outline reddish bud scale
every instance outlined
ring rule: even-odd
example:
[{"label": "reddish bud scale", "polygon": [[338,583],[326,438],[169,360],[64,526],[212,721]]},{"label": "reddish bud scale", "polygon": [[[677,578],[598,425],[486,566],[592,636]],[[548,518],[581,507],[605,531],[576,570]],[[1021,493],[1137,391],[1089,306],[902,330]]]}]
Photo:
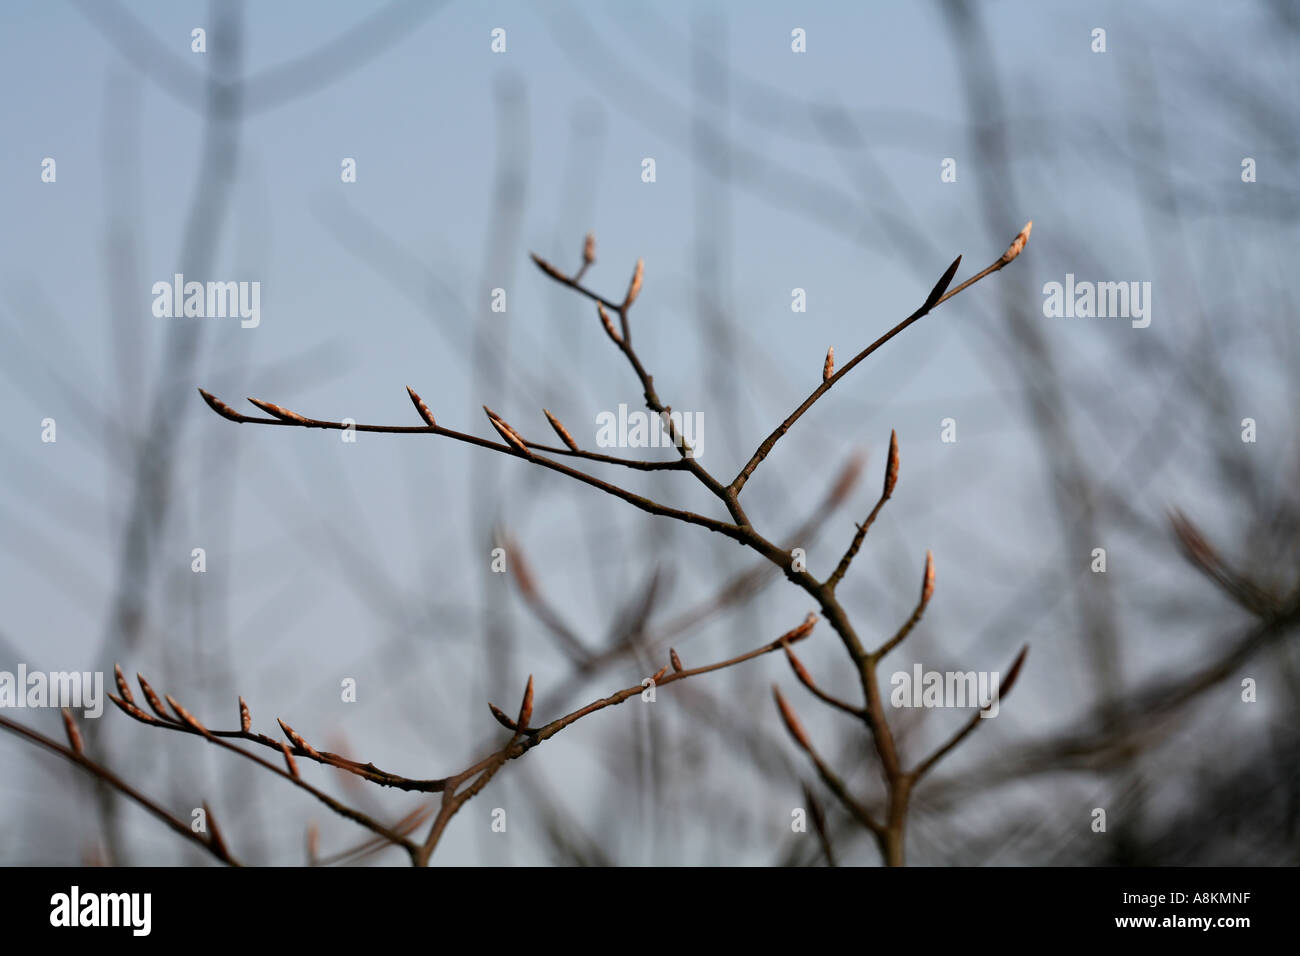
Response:
[{"label": "reddish bud scale", "polygon": [[155,718],[146,713],[134,704],[114,695],[110,694],[109,699],[125,713],[134,718],[143,722],[151,724],[157,724],[158,722]]},{"label": "reddish bud scale", "polygon": [[81,734],[71,713],[67,708],[61,710],[66,735],[70,746],[78,754],[84,754],[84,743]]},{"label": "reddish bud scale", "polygon": [[622,309],[626,309],[632,305],[641,291],[643,279],[644,263],[643,258],[638,258],[628,289]]},{"label": "reddish bud scale", "polygon": [[773,690],[776,703],[787,729],[798,744],[805,750],[811,752],[812,748],[808,737],[795,713],[779,690],[774,686]]},{"label": "reddish bud scale", "polygon": [[137,673],[137,679],[149,705],[156,715],[171,723],[173,719],[167,712],[163,705],[161,700],[141,674]]},{"label": "reddish bud scale", "polygon": [[1003,263],[1008,263],[1015,259],[1023,250],[1028,240],[1032,229],[1033,222],[1031,219],[1012,242],[1002,257]]},{"label": "reddish bud scale", "polygon": [[288,745],[284,742],[280,742],[280,746],[287,765],[288,772],[295,778],[300,777],[296,761]]},{"label": "reddish bud scale", "polygon": [[307,743],[303,737],[297,733],[281,719],[276,718],[283,731],[296,748],[315,758],[322,759],[319,753]]},{"label": "reddish bud scale", "polygon": [[120,665],[115,664],[114,669],[116,685],[122,698],[126,701],[132,703],[134,702],[134,697]]},{"label": "reddish bud scale", "polygon": [[426,404],[414,390],[407,386],[408,394],[421,417],[430,427],[436,427],[436,420]]},{"label": "reddish bud scale", "polygon": [[534,697],[534,683],[532,675],[530,675],[526,687],[518,718],[516,722],[517,728],[517,733],[527,729],[532,716]]},{"label": "reddish bud scale", "polygon": [[520,436],[502,419],[486,406],[482,406],[494,428],[503,439],[527,458],[532,459],[532,454]]},{"label": "reddish bud scale", "polygon": [[553,415],[547,409],[543,408],[544,413],[553,429],[569,449],[576,452],[579,451],[579,447],[567,428]]},{"label": "reddish bud scale", "polygon": [[249,397],[249,402],[276,418],[285,421],[301,424],[308,424],[308,419],[297,413],[273,403]]},{"label": "reddish bud scale", "polygon": [[181,705],[171,696],[167,694],[166,699],[183,723],[205,736],[209,735],[207,729],[185,708]]},{"label": "reddish bud scale", "polygon": [[216,413],[232,421],[241,422],[245,419],[243,416],[218,399],[210,393],[201,388],[197,389],[205,401]]},{"label": "reddish bud scale", "polygon": [[563,282],[568,282],[568,277],[563,273],[547,261],[535,254],[530,254],[536,265],[544,272],[553,278]]},{"label": "reddish bud scale", "polygon": [[900,460],[896,431],[892,430],[882,497],[887,499],[891,496],[897,482],[899,474]]},{"label": "reddish bud scale", "polygon": [[512,732],[517,730],[517,724],[495,705],[489,702],[488,705],[493,716],[501,725]]}]

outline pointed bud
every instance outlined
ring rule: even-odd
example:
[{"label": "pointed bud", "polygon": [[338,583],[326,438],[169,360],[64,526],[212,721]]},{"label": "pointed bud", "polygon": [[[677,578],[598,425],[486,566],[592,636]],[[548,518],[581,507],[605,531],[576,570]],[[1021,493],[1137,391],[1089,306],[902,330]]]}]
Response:
[{"label": "pointed bud", "polygon": [[775,700],[786,728],[795,740],[805,751],[812,752],[811,744],[798,718],[778,688],[774,684],[773,689]]},{"label": "pointed bud", "polygon": [[834,373],[834,348],[830,345],[826,355],[822,372],[823,382],[829,381]]},{"label": "pointed bud", "polygon": [[586,234],[583,250],[583,262],[587,265],[592,265],[595,261],[595,238],[593,233],[590,232]]},{"label": "pointed bud", "polygon": [[288,744],[282,741],[280,745],[287,767],[288,772],[295,778],[299,778],[299,771],[294,757]]},{"label": "pointed bud", "polygon": [[120,694],[125,701],[133,703],[134,698],[120,665],[116,664],[114,666],[115,680]]},{"label": "pointed bud", "polygon": [[137,679],[149,705],[156,715],[168,722],[174,722],[172,718],[167,712],[163,705],[161,700],[141,674],[137,673]]},{"label": "pointed bud", "polygon": [[565,426],[553,415],[547,409],[543,408],[544,413],[553,429],[569,449],[576,452],[580,450],[577,444]]},{"label": "pointed bud", "polygon": [[670,660],[674,670],[678,672],[682,671],[684,669],[680,658],[675,649],[670,648]]},{"label": "pointed bud", "polygon": [[922,308],[924,312],[935,306],[941,300],[952,281],[961,262],[962,257],[959,255],[950,265],[943,275],[933,288]]},{"label": "pointed bud", "polygon": [[544,272],[551,277],[559,281],[567,283],[569,280],[567,276],[548,262],[537,255],[530,253],[531,257],[537,266]]},{"label": "pointed bud", "polygon": [[309,420],[297,413],[270,402],[256,399],[250,397],[248,401],[274,417],[284,421],[300,424],[306,424]]},{"label": "pointed bud", "polygon": [[192,729],[206,736],[210,736],[208,730],[189,712],[172,697],[166,694],[166,699],[180,719],[184,723]]},{"label": "pointed bud", "polygon": [[638,258],[628,289],[622,308],[626,309],[632,305],[638,296],[642,286],[643,276],[644,262],[642,258]]},{"label": "pointed bud", "polygon": [[82,737],[71,712],[66,707],[61,710],[65,731],[69,744],[74,751],[78,754],[84,754],[84,743]]},{"label": "pointed bud", "polygon": [[282,719],[276,718],[279,724],[285,734],[296,748],[315,758],[322,759],[320,754],[305,741],[305,739],[298,734],[288,725]]},{"label": "pointed bud", "polygon": [[241,727],[241,731],[248,732],[251,730],[251,712],[243,697],[239,696],[239,710]]},{"label": "pointed bud", "polygon": [[651,681],[657,685],[667,673],[669,665],[664,665],[651,677]]},{"label": "pointed bud", "polygon": [[216,413],[230,420],[237,422],[242,422],[246,417],[237,412],[208,392],[201,388],[197,389],[205,401]]},{"label": "pointed bud", "polygon": [[896,431],[892,430],[882,497],[888,499],[892,494],[897,482],[899,473],[900,459]]},{"label": "pointed bud", "polygon": [[515,721],[510,718],[499,708],[495,705],[489,702],[488,705],[493,716],[501,725],[512,732],[517,731],[518,727]]},{"label": "pointed bud", "polygon": [[927,550],[921,598],[921,605],[926,606],[934,594],[935,580],[935,570],[932,552]]},{"label": "pointed bud", "polygon": [[598,313],[604,328],[608,336],[618,345],[622,345],[622,337],[615,329],[609,315],[602,304],[597,303]]},{"label": "pointed bud", "polygon": [[425,403],[414,390],[407,386],[408,393],[421,418],[431,427],[437,427],[435,419],[433,415]]},{"label": "pointed bud", "polygon": [[534,685],[533,676],[530,675],[527,683],[516,724],[519,732],[527,730],[532,716],[534,699]]},{"label": "pointed bud", "polygon": [[502,419],[484,404],[483,408],[495,430],[509,444],[531,460],[533,456],[521,437]]},{"label": "pointed bud", "polygon": [[109,699],[125,713],[135,719],[148,724],[158,724],[157,720],[143,711],[134,704],[120,698],[112,694],[108,694]]},{"label": "pointed bud", "polygon": [[791,649],[787,643],[783,645],[787,658],[798,679],[807,687],[811,688],[814,686],[812,678],[810,674]]}]

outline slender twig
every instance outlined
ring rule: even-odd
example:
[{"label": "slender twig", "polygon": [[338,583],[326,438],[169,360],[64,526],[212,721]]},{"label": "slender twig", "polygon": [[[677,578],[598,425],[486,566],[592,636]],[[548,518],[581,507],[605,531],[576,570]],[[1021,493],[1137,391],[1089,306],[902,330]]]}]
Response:
[{"label": "slender twig", "polygon": [[951,264],[933,288],[922,306],[856,355],[840,369],[822,382],[810,395],[760,446],[728,487],[734,493],[738,494],[761,462],[765,459],[777,442],[809,408],[858,364],[894,337],[944,302],[1007,265],[1016,258],[1023,249],[1032,226],[1032,220],[1019,234],[1005,253],[995,262],[950,291],[946,291],[961,261],[961,255]]},{"label": "slender twig", "polygon": [[232,866],[241,865],[230,853],[223,841],[214,838],[215,832],[207,838],[193,831],[190,826],[167,811],[107,769],[77,750],[63,745],[52,739],[0,715],[0,728],[23,738],[46,750],[61,756],[136,803],[177,833],[198,845],[222,862]]}]

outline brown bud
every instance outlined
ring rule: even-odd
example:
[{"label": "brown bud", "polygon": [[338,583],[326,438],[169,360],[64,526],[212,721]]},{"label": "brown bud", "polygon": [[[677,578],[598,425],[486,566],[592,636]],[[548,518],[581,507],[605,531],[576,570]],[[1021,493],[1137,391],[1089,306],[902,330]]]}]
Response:
[{"label": "brown bud", "polygon": [[892,430],[882,497],[888,499],[892,494],[897,482],[899,473],[900,459],[896,431]]},{"label": "brown bud", "polygon": [[641,289],[643,278],[644,262],[642,258],[638,258],[628,289],[623,305],[623,309],[630,307],[636,299]]},{"label": "brown bud", "polygon": [[425,403],[414,390],[407,386],[407,391],[421,418],[431,427],[436,427],[436,422],[433,415]]},{"label": "brown bud", "polygon": [[518,729],[516,722],[510,718],[499,708],[495,705],[489,702],[488,705],[493,716],[501,725],[512,732]]},{"label": "brown bud", "polygon": [[124,700],[133,703],[134,698],[120,665],[116,664],[114,666],[115,679],[119,692]]},{"label": "brown bud", "polygon": [[1008,263],[1015,259],[1021,252],[1024,248],[1029,238],[1032,228],[1033,223],[1031,219],[1024,227],[1010,245],[1002,257],[1003,263]]},{"label": "brown bud", "polygon": [[594,234],[590,232],[586,234],[583,250],[583,263],[589,266],[595,262],[595,247],[596,247]]},{"label": "brown bud", "polygon": [[300,424],[306,424],[309,420],[297,413],[270,402],[256,399],[250,397],[248,401],[274,417],[284,421]]},{"label": "brown bud", "polygon": [[537,255],[530,253],[532,259],[539,268],[548,275],[559,281],[567,283],[569,280],[567,276],[548,262]]},{"label": "brown bud", "polygon": [[664,665],[651,677],[651,681],[656,684],[660,682],[666,674],[668,670],[668,665]]},{"label": "brown bud", "polygon": [[311,756],[319,759],[323,759],[319,753],[307,743],[303,737],[297,733],[281,719],[276,718],[283,731],[296,748]]},{"label": "brown bud", "polygon": [[816,612],[809,612],[804,621],[798,626],[784,634],[774,642],[773,647],[778,647],[785,643],[794,643],[808,636],[812,631],[816,623],[817,616]]},{"label": "brown bud", "polygon": [[502,419],[484,404],[483,408],[495,430],[514,448],[531,460],[533,456],[521,437]]},{"label": "brown bud", "polygon": [[299,778],[299,771],[294,757],[288,744],[282,741],[280,745],[287,767],[289,773],[295,778]]},{"label": "brown bud", "polygon": [[926,606],[934,594],[935,578],[935,570],[932,552],[927,550],[925,567],[921,597],[921,605]]},{"label": "brown bud", "polygon": [[791,649],[788,644],[783,644],[783,648],[786,654],[788,661],[801,683],[810,688],[814,686],[812,678],[810,674]]},{"label": "brown bud", "polygon": [[241,422],[245,420],[246,417],[235,411],[210,393],[200,387],[198,390],[205,401],[216,413],[232,421]]},{"label": "brown bud", "polygon": [[834,347],[830,346],[826,354],[822,374],[823,382],[829,381],[834,374]]},{"label": "brown bud", "polygon": [[84,742],[71,712],[66,707],[61,710],[66,735],[71,748],[78,754],[84,754]]},{"label": "brown bud", "polygon": [[534,699],[534,685],[533,676],[530,675],[527,683],[516,724],[519,733],[527,729],[532,716]]},{"label": "brown bud", "polygon": [[553,429],[569,449],[576,452],[580,450],[577,444],[565,426],[548,410],[544,408],[543,411],[547,418]]},{"label": "brown bud", "polygon": [[137,673],[137,679],[149,705],[156,715],[169,722],[174,722],[172,718],[164,708],[161,700],[141,674]]},{"label": "brown bud", "polygon": [[185,708],[181,705],[171,696],[167,694],[166,699],[183,723],[205,736],[209,735],[208,730]]},{"label": "brown bud", "polygon": [[238,699],[241,728],[242,732],[248,732],[251,728],[251,712],[244,698],[241,695]]},{"label": "brown bud", "polygon": [[675,671],[679,672],[684,669],[680,658],[675,649],[670,648],[670,661]]},{"label": "brown bud", "polygon": [[809,739],[798,718],[775,684],[773,690],[775,700],[786,728],[794,739],[805,750],[811,753],[812,749]]},{"label": "brown bud", "polygon": [[158,724],[157,720],[149,715],[132,703],[120,698],[115,695],[109,694],[109,699],[125,713],[133,718],[145,723],[154,724]]},{"label": "brown bud", "polygon": [[601,303],[597,303],[597,307],[599,316],[607,334],[616,344],[622,345],[622,337],[614,327],[611,318]]}]

